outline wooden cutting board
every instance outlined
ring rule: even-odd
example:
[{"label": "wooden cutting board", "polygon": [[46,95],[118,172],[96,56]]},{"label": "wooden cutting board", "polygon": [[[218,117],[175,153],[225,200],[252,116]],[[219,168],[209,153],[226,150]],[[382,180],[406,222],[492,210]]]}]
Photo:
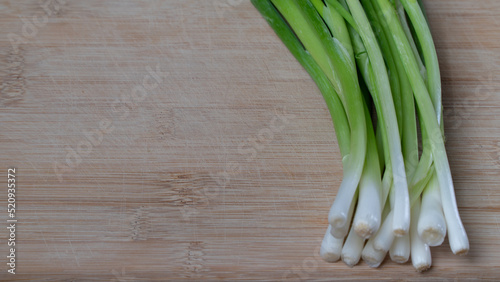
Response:
[{"label": "wooden cutting board", "polygon": [[342,178],[341,160],[329,114],[317,88],[249,2],[241,0],[186,1],[76,0],[10,1],[0,1],[0,153],[1,182],[7,184],[7,168],[16,168],[17,186],[16,275],[7,274],[7,197],[6,184],[0,198],[5,226],[0,234],[2,280],[26,279],[50,281],[243,280],[279,280],[283,278],[311,280],[384,279],[414,280],[500,278],[500,139],[500,82],[498,74],[500,59],[500,2],[493,0],[476,1],[458,0],[425,1],[441,64],[448,154],[455,182],[458,205],[472,246],[467,257],[453,256],[447,243],[432,249],[434,268],[423,274],[416,273],[410,263],[398,265],[388,260],[377,271],[362,263],[351,270],[342,263],[328,264],[318,259],[318,247],[327,225],[326,215]]}]

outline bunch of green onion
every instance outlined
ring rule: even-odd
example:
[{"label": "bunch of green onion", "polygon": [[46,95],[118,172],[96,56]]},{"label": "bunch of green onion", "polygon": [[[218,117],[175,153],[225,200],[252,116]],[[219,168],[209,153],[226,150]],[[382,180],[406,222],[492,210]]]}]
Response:
[{"label": "bunch of green onion", "polygon": [[[440,246],[448,232],[449,245],[454,254],[465,255],[469,249],[468,239],[458,212],[451,173],[445,149],[441,97],[441,79],[436,51],[422,4],[416,0],[252,0],[252,2],[286,46],[312,77],[323,95],[332,117],[343,164],[343,179],[328,216],[329,225],[323,240],[320,253],[324,261],[333,262],[341,259],[349,266],[357,265],[361,257],[370,267],[378,267],[389,252],[392,261],[403,263],[410,259],[419,272],[431,267],[430,246]],[[421,139],[417,133],[417,121],[420,125]]]}]

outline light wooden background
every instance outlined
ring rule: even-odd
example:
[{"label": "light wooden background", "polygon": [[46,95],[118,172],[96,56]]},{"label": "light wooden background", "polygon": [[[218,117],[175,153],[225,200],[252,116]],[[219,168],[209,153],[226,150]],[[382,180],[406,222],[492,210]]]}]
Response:
[{"label": "light wooden background", "polygon": [[[288,52],[250,3],[242,0],[187,1],[67,0],[57,8],[54,0],[4,1],[0,3],[0,166],[5,184],[7,167],[16,167],[18,189],[17,276],[6,274],[7,230],[0,232],[0,278],[4,280],[21,279],[64,281],[229,280],[278,280],[284,277],[323,280],[393,279],[414,280],[500,278],[500,128],[500,20],[500,2],[496,0],[471,1],[455,0],[425,1],[442,68],[447,144],[461,214],[470,238],[471,250],[467,257],[454,257],[447,244],[433,249],[433,269],[423,274],[415,273],[411,264],[399,265],[388,261],[376,271],[362,263],[351,270],[342,263],[326,264],[316,256],[327,223],[326,215],[342,177],[341,162],[329,114],[320,94],[306,73]],[[124,103],[134,87],[141,85],[150,68],[163,71],[163,81],[141,101],[128,103],[128,116],[124,115]],[[111,123],[113,130],[103,134],[102,141],[91,148],[82,147],[86,132],[98,130],[100,122]],[[13,34],[25,40],[16,52],[9,40]],[[26,24],[34,15],[43,23],[34,31]],[[80,143],[80,159],[68,158],[68,149],[76,150]],[[43,25],[44,10],[39,4],[47,2],[50,15]],[[5,214],[7,195],[2,192],[0,208]],[[74,168],[64,169],[68,161]]]}]

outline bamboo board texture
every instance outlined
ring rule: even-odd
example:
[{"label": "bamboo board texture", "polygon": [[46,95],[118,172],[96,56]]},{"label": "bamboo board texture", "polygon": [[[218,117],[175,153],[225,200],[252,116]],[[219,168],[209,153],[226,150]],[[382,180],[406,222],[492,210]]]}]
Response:
[{"label": "bamboo board texture", "polygon": [[[318,259],[318,247],[326,227],[328,210],[342,178],[341,160],[329,114],[316,86],[248,1],[219,0],[209,1],[54,0],[0,1],[0,160],[3,183],[7,183],[7,168],[16,167],[17,183],[16,276],[6,272],[8,230],[0,232],[1,280],[24,279],[38,281],[257,280],[301,279],[306,280],[356,280],[365,279],[432,280],[500,279],[500,127],[500,83],[498,73],[500,61],[500,2],[493,0],[476,1],[456,0],[425,1],[441,64],[448,154],[456,187],[457,200],[472,247],[467,257],[453,256],[447,243],[432,249],[433,269],[423,274],[416,273],[410,263],[398,265],[388,260],[378,269],[370,269],[364,262],[352,269],[342,263],[328,264]],[[0,201],[3,205],[1,218],[7,219],[7,193],[5,184]]]}]

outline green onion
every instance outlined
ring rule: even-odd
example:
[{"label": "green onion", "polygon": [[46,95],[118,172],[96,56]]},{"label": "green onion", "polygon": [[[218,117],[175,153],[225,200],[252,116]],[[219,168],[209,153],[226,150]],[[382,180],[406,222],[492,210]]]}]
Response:
[{"label": "green onion", "polygon": [[406,263],[408,260],[410,256],[410,238],[409,234],[403,235],[405,236],[395,238],[389,251],[390,256],[393,261],[399,263]]},{"label": "green onion", "polygon": [[423,242],[419,235],[417,230],[418,220],[420,212],[420,199],[418,199],[412,207],[411,214],[412,223],[411,224],[411,235],[410,233],[411,251],[410,249],[412,263],[415,269],[420,272],[427,270],[431,266],[432,262],[431,253],[429,246]]},{"label": "green onion", "polygon": [[448,235],[452,251],[456,254],[466,254],[469,249],[469,242],[458,212],[450,169],[444,145],[444,141],[438,121],[437,115],[433,107],[432,101],[424,81],[419,72],[418,66],[409,43],[393,8],[388,0],[376,0],[380,5],[384,15],[390,28],[394,39],[398,46],[398,51],[402,59],[414,93],[418,108],[421,113],[420,118],[421,123],[425,125],[432,154],[434,158],[434,164],[441,192],[443,207],[449,231]]},{"label": "green onion", "polygon": [[[328,225],[321,244],[320,255],[327,263],[341,259],[351,268],[362,258],[370,267],[379,267],[388,252],[393,262],[404,263],[411,257],[414,266],[419,272],[431,266],[430,246],[441,245],[448,230],[451,250],[456,254],[465,254],[469,248],[467,236],[458,212],[450,169],[444,145],[441,94],[441,80],[437,54],[422,4],[415,0],[252,0],[253,4],[286,46],[315,82],[325,101],[333,121],[344,170],[343,178],[328,216]],[[423,150],[419,153],[417,133],[417,117],[420,122]],[[377,119],[372,121],[372,102]]]},{"label": "green onion", "polygon": [[444,240],[446,233],[446,224],[442,209],[442,203],[437,178],[434,172],[422,196],[421,209],[418,221],[418,235],[428,246],[440,246]]}]

